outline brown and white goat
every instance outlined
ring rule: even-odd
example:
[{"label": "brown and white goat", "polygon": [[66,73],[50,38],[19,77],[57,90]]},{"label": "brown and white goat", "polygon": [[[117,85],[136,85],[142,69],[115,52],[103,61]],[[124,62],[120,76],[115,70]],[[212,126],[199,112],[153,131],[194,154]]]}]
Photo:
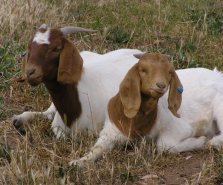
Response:
[{"label": "brown and white goat", "polygon": [[[102,155],[106,151],[111,150],[116,143],[123,144],[130,139],[141,138],[139,137],[151,138],[155,140],[159,151],[167,150],[171,152],[180,152],[203,148],[206,142],[206,138],[210,138],[209,144],[217,148],[223,146],[223,118],[222,114],[223,110],[223,76],[218,72],[202,68],[179,70],[175,72],[173,65],[170,60],[166,55],[158,54],[144,54],[136,56],[141,60],[129,70],[124,79],[120,84],[119,91],[114,97],[110,99],[108,106],[108,113],[104,127],[96,143],[88,154],[78,160],[72,160],[69,165],[77,165],[82,166],[90,161],[94,161]],[[183,89],[182,84],[184,84],[184,91],[182,100],[182,93]],[[169,93],[166,93],[168,89],[169,87]],[[220,131],[221,135],[217,135]]]},{"label": "brown and white goat", "polygon": [[52,120],[54,112],[55,115],[52,124],[52,128],[57,137],[64,136],[64,132],[69,133],[72,126],[74,130],[83,129],[93,130],[97,132],[101,129],[105,120],[106,106],[109,99],[114,95],[119,83],[124,75],[132,65],[133,65],[138,61],[133,56],[134,53],[142,53],[138,50],[130,49],[122,49],[107,53],[103,55],[86,51],[79,53],[73,43],[66,38],[67,33],[82,32],[92,32],[93,30],[83,29],[85,28],[68,27],[57,29],[49,29],[46,25],[42,25],[37,31],[31,39],[28,46],[28,51],[27,60],[25,66],[25,77],[29,84],[34,86],[39,84],[44,83],[52,98],[53,103],[47,111],[43,112],[25,112],[19,115],[15,115],[13,118],[13,124],[18,128],[24,123],[26,123],[32,119],[37,115],[44,116]]}]

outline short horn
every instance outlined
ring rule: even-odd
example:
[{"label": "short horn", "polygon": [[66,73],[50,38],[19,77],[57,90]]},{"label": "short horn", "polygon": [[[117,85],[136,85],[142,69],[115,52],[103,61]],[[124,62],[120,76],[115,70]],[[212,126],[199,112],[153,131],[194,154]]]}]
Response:
[{"label": "short horn", "polygon": [[139,53],[137,54],[133,54],[134,57],[138,59],[141,59],[142,57],[145,53]]},{"label": "short horn", "polygon": [[67,27],[60,28],[60,31],[65,35],[73,33],[84,32],[96,32],[96,30],[89,29],[78,27],[67,26]]}]

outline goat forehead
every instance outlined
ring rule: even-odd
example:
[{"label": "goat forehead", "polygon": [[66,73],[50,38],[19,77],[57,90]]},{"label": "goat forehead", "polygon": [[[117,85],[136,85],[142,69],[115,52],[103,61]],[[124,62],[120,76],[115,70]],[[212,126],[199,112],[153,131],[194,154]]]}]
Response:
[{"label": "goat forehead", "polygon": [[36,42],[38,44],[50,44],[49,37],[50,39],[50,30],[46,30],[45,32],[39,32],[41,31],[36,32],[36,33],[33,39],[33,42]]},{"label": "goat forehead", "polygon": [[168,70],[170,67],[171,66],[169,62],[164,61],[160,60],[146,60],[142,61],[140,66],[143,68],[154,69],[155,69],[164,70],[162,69]]}]

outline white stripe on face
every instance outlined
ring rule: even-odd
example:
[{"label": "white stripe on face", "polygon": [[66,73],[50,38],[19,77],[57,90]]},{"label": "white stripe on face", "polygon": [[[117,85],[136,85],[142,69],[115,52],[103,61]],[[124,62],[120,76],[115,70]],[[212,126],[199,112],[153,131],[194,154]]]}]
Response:
[{"label": "white stripe on face", "polygon": [[37,32],[34,37],[33,42],[35,42],[39,44],[50,44],[49,40],[50,32],[49,30],[45,31],[44,33],[40,32]]}]

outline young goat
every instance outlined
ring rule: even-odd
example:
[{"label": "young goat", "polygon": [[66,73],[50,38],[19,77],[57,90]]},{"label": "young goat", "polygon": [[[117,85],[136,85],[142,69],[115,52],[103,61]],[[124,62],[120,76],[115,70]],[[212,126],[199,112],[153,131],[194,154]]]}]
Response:
[{"label": "young goat", "polygon": [[71,126],[75,131],[79,129],[88,129],[97,132],[101,129],[105,120],[106,108],[108,101],[115,93],[121,80],[130,67],[136,63],[137,59],[132,56],[136,53],[142,53],[138,50],[130,49],[122,49],[102,55],[85,51],[80,54],[72,42],[66,39],[66,35],[69,33],[80,32],[91,32],[94,30],[90,30],[81,28],[67,27],[59,29],[50,29],[44,23],[37,31],[34,36],[30,41],[28,47],[28,52],[27,61],[25,65],[25,78],[27,79],[28,83],[34,86],[43,82],[51,95],[53,102],[47,111],[43,112],[25,112],[19,115],[15,115],[13,118],[13,123],[17,129],[24,123],[26,123],[33,119],[36,115],[43,116],[52,119],[55,112],[55,115],[52,124],[52,128],[57,137],[64,136],[64,133],[70,134],[70,130]]},{"label": "young goat", "polygon": [[[77,165],[82,166],[90,161],[94,161],[101,156],[104,152],[112,149],[116,143],[123,144],[130,139],[142,137],[155,139],[157,145],[158,151],[162,151],[167,150],[171,152],[179,152],[205,148],[204,147],[208,137],[209,139],[208,144],[219,149],[223,144],[223,77],[221,73],[202,68],[178,70],[176,73],[170,60],[166,55],[158,54],[145,54],[136,56],[140,59],[128,72],[124,79],[120,84],[119,91],[109,102],[108,107],[108,113],[103,130],[101,131],[100,136],[90,153],[78,160],[71,161],[69,165]],[[181,82],[184,86],[183,99],[182,96],[183,88]],[[166,93],[169,88],[169,93]]]}]

